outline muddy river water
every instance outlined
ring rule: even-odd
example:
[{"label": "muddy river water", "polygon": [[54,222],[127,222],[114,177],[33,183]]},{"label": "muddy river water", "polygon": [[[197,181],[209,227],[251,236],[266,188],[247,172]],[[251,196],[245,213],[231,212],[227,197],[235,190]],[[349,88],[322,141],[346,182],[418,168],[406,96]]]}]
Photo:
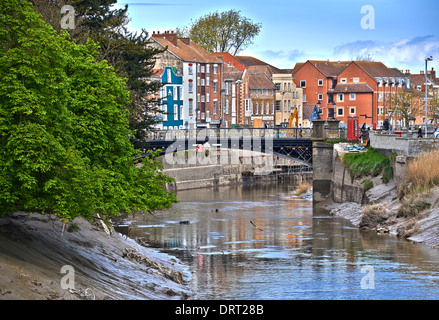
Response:
[{"label": "muddy river water", "polygon": [[269,299],[273,300],[298,299],[439,299],[439,250],[412,243],[392,235],[379,235],[374,232],[361,231],[342,218],[334,218],[324,211],[313,207],[311,198],[296,197],[288,184],[266,184],[249,186],[238,186],[180,191],[176,194],[180,202],[168,210],[121,222],[115,229],[131,237],[140,237],[152,246],[177,257],[186,264],[192,275],[190,285],[196,294],[195,299]]}]

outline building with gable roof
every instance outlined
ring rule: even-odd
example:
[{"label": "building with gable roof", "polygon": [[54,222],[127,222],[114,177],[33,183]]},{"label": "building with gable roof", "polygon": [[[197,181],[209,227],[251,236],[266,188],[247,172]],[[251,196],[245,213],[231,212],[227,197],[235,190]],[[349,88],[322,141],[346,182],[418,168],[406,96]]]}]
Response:
[{"label": "building with gable roof", "polygon": [[[181,76],[182,84],[181,105],[179,114],[182,118],[182,123],[177,126],[184,128],[207,127],[219,127],[221,123],[221,93],[222,71],[222,62],[203,48],[188,38],[178,38],[175,33],[167,31],[163,33],[154,31],[148,42],[148,46],[167,50],[157,57],[154,69],[165,70],[168,66],[175,70],[176,75]],[[170,107],[169,106],[162,106],[167,112]]]},{"label": "building with gable roof", "polygon": [[304,63],[297,64],[293,70],[296,84],[302,87],[304,91],[304,103],[319,106],[322,120],[334,117],[339,120],[341,125],[345,125],[349,116],[359,116],[361,124],[365,122],[369,125],[376,123],[379,128],[390,114],[394,106],[392,96],[407,89],[410,83],[409,78],[393,71],[380,62],[362,61],[346,61],[342,62],[320,61],[308,61]]}]

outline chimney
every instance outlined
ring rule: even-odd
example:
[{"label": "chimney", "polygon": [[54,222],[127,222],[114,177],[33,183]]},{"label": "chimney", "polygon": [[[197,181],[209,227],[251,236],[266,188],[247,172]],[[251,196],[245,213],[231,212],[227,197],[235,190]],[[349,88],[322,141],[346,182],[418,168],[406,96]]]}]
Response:
[{"label": "chimney", "polygon": [[152,37],[160,38],[164,38],[168,40],[170,42],[175,46],[177,46],[177,36],[174,32],[166,31],[164,33],[160,34],[160,30],[159,32],[158,30],[156,34],[154,31]]}]

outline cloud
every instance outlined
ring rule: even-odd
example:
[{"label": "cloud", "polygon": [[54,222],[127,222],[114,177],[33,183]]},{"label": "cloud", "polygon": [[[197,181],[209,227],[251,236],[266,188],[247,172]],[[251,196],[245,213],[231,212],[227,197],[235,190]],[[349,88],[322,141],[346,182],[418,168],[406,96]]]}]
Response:
[{"label": "cloud", "polygon": [[409,39],[401,39],[391,42],[384,42],[368,40],[364,41],[355,41],[338,46],[334,48],[334,58],[339,59],[354,59],[359,56],[372,56],[377,61],[381,61],[390,67],[397,67],[420,68],[424,65],[425,57],[431,56],[439,58],[439,39],[432,35],[427,35],[425,36],[420,36]]},{"label": "cloud", "polygon": [[306,55],[304,51],[296,49],[292,50],[286,51],[285,50],[275,51],[271,50],[267,50],[260,52],[259,57],[260,55],[261,60],[268,62],[277,67],[284,68],[291,68],[291,65],[294,65],[295,62],[299,60],[300,57],[304,57]]}]

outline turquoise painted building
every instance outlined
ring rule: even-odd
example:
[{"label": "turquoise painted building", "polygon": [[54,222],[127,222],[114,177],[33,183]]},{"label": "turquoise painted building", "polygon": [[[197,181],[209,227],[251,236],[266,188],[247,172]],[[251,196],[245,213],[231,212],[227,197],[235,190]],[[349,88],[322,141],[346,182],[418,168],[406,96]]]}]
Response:
[{"label": "turquoise painted building", "polygon": [[163,129],[182,129],[184,124],[183,117],[184,117],[183,106],[183,79],[182,70],[174,67],[164,67],[163,73],[161,77],[161,81],[165,84],[162,89],[161,96],[163,100],[162,110],[166,112],[163,115],[163,121],[162,123]]}]

